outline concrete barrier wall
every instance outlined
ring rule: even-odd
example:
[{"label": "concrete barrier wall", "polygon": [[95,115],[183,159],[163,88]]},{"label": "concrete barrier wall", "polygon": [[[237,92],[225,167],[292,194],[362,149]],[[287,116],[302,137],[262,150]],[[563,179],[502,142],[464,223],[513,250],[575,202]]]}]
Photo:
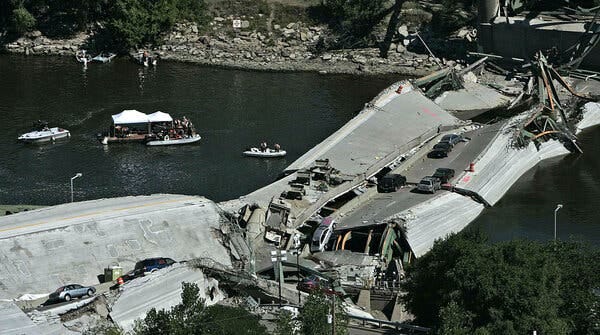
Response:
[{"label": "concrete barrier wall", "polygon": [[387,219],[387,220],[398,219],[405,221],[406,233],[406,239],[416,257],[420,257],[430,250],[436,240],[441,239],[452,233],[456,233],[462,230],[482,212],[484,208],[483,204],[478,203],[467,197],[454,193],[446,192],[428,201],[420,204]]},{"label": "concrete barrier wall", "polygon": [[97,276],[103,273],[103,269],[114,262],[120,264],[125,271],[132,270],[137,260],[152,257],[170,257],[177,261],[201,257],[211,258],[225,265],[232,265],[227,249],[220,242],[217,230],[222,219],[220,211],[213,202],[202,197],[178,195],[152,195],[154,196],[106,199],[56,206],[0,218],[0,298],[12,298],[27,293],[48,293],[65,284],[72,283],[90,285],[99,283]]},{"label": "concrete barrier wall", "polygon": [[479,159],[475,165],[475,172],[467,172],[456,184],[456,186],[476,192],[486,200],[492,206],[499,201],[502,197],[522,175],[542,160],[563,155],[569,154],[569,151],[558,141],[549,141],[542,144],[538,150],[532,142],[528,147],[521,149],[512,148],[510,144],[514,133],[503,131],[490,145],[484,155]]}]

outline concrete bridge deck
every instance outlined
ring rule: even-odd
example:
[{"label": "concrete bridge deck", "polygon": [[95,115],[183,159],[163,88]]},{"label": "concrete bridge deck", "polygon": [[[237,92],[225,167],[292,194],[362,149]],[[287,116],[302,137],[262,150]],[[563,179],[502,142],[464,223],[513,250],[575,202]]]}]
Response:
[{"label": "concrete bridge deck", "polygon": [[216,261],[224,265],[231,265],[229,252],[222,244],[216,231],[222,221],[221,211],[213,202],[202,197],[192,196],[159,194],[157,195],[93,200],[66,204],[0,217],[0,298],[13,298],[25,293],[48,293],[67,283],[90,285],[98,283],[97,276],[103,273],[105,267],[118,262],[125,271],[132,270],[136,261],[150,257],[169,257],[179,261],[210,255]]}]

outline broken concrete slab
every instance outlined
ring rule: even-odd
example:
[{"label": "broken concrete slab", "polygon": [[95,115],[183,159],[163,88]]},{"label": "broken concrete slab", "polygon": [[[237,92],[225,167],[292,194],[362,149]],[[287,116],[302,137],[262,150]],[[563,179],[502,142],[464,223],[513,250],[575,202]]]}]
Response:
[{"label": "broken concrete slab", "polygon": [[0,301],[0,335],[7,335],[17,334],[28,335],[35,335],[42,334],[41,329],[38,328],[33,322],[14,302],[8,301]]},{"label": "broken concrete slab", "polygon": [[144,318],[148,311],[154,308],[158,310],[167,309],[167,310],[181,302],[182,282],[197,284],[200,289],[200,298],[205,299],[206,305],[212,305],[225,298],[225,296],[219,288],[219,283],[214,279],[206,277],[200,269],[194,269],[182,264],[178,264],[171,267],[160,270],[148,276],[137,278],[125,284],[122,288],[122,293],[113,305],[110,315],[111,319],[125,331],[133,329],[135,320]]},{"label": "broken concrete slab", "polygon": [[435,99],[435,103],[441,107],[453,113],[453,115],[462,120],[467,120],[490,110],[506,106],[512,101],[512,98],[502,94],[491,88],[474,82],[464,81],[464,89],[452,91],[447,91],[443,93]]},{"label": "broken concrete slab", "polygon": [[399,82],[391,86],[376,98],[359,114],[337,131],[291,164],[286,170],[297,170],[310,167],[318,159],[329,159],[331,166],[348,175],[359,175],[365,172],[380,160],[401,150],[408,151],[428,137],[436,133],[439,126],[457,126],[462,122],[445,111],[418,91],[413,89],[409,82]]}]

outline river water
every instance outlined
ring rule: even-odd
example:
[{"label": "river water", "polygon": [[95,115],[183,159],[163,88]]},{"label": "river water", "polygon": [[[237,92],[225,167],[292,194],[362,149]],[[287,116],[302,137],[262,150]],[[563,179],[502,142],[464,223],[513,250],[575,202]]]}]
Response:
[{"label": "river water", "polygon": [[[70,58],[6,56],[0,57],[0,177],[0,203],[52,205],[70,201],[70,178],[80,171],[84,176],[74,181],[74,200],[158,193],[172,193],[202,195],[216,201],[228,200],[248,193],[273,181],[285,167],[348,121],[381,90],[400,78],[391,76],[377,77],[327,76],[310,73],[262,73],[211,68],[179,63],[162,63],[155,68],[144,68],[126,60],[117,60],[107,64],[90,64],[87,70]],[[600,246],[600,225],[595,207],[600,197],[598,157],[593,153],[600,143],[600,129],[583,134],[581,141],[586,153],[545,162],[525,175],[494,208],[489,209],[472,224],[489,233],[492,240],[523,238],[546,240],[553,238],[553,212],[557,203],[565,204],[558,216],[560,238],[574,237]],[[112,115],[126,109],[135,109],[148,113],[159,110],[177,117],[188,116],[204,139],[197,145],[174,147],[148,147],[138,144],[101,146],[95,136],[110,125]],[[39,119],[70,130],[73,137],[53,144],[24,145],[15,141],[18,135],[29,130],[31,124]],[[270,160],[244,158],[241,153],[245,147],[262,142],[278,142],[288,153],[286,158]]]}]

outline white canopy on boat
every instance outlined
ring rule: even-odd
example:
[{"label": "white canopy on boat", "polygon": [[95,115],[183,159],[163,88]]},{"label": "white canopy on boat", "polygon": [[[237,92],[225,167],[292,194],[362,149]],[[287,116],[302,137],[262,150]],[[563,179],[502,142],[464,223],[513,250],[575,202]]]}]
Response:
[{"label": "white canopy on boat", "polygon": [[118,114],[112,116],[113,122],[115,125],[122,124],[126,124],[145,123],[149,122],[149,116],[136,110],[125,110]]},{"label": "white canopy on boat", "polygon": [[154,113],[148,115],[148,118],[149,122],[171,122],[174,120],[173,119],[168,113],[160,112],[162,111],[158,111]]}]

